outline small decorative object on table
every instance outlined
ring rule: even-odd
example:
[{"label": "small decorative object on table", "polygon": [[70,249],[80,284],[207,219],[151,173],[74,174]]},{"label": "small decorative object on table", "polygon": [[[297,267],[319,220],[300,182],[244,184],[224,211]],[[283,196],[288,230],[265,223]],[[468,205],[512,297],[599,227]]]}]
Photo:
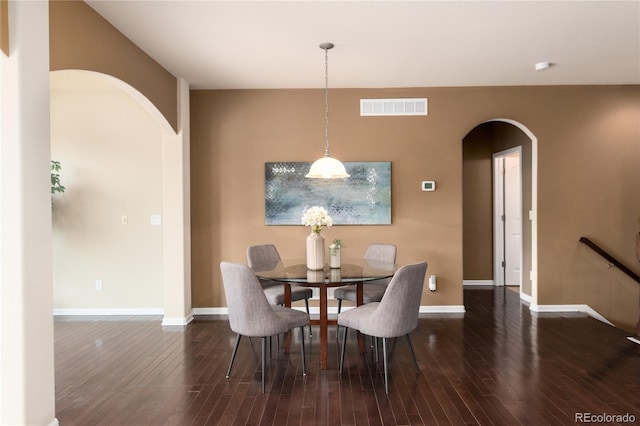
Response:
[{"label": "small decorative object on table", "polygon": [[324,238],[319,234],[323,228],[332,226],[332,219],[323,207],[314,206],[304,210],[302,218],[302,225],[309,226],[313,229],[311,233],[307,238],[306,242],[307,250],[307,268],[311,270],[321,270],[324,266]]},{"label": "small decorative object on table", "polygon": [[342,242],[342,240],[338,239],[334,239],[332,244],[329,246],[330,252],[330,268],[341,268],[341,248],[346,247]]}]

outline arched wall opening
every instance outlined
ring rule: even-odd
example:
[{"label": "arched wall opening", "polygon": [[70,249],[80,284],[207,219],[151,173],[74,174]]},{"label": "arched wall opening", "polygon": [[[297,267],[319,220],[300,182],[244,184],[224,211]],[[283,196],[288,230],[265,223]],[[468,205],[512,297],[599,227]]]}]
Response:
[{"label": "arched wall opening", "polygon": [[[184,169],[184,158],[179,155],[167,155],[167,151],[181,146],[181,135],[176,135],[168,122],[152,103],[134,88],[118,79],[101,73],[78,70],[50,72],[51,90],[51,158],[62,163],[61,179],[66,191],[53,197],[54,287],[54,307],[56,313],[149,314],[165,314],[164,325],[170,317],[169,325],[187,323],[191,320],[188,276],[183,273],[181,279],[175,279],[175,271],[185,271],[188,256],[173,256],[166,239],[185,232],[182,215],[188,207],[170,204],[167,200],[175,198],[186,200],[183,185],[166,184],[178,180],[173,175]],[[185,295],[185,300],[171,296],[176,294]]]},{"label": "arched wall opening", "polygon": [[522,146],[522,275],[521,298],[536,305],[537,298],[537,226],[536,216],[537,202],[537,138],[521,123],[507,119],[493,119],[480,124],[470,131],[463,139],[463,278],[465,285],[493,285],[495,275],[493,209],[493,154],[519,146]]}]

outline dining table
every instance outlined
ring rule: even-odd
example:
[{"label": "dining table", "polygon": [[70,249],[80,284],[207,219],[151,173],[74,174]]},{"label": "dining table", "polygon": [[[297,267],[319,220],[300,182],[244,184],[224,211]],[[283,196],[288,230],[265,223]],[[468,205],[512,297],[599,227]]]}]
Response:
[{"label": "dining table", "polygon": [[[384,279],[392,277],[398,268],[397,264],[366,259],[356,258],[352,259],[346,258],[342,260],[339,268],[331,268],[326,264],[322,270],[308,270],[305,259],[282,259],[275,263],[271,269],[255,272],[259,279],[282,282],[284,287],[284,302],[287,307],[291,307],[291,284],[319,289],[319,314],[318,319],[311,319],[310,324],[319,326],[320,332],[320,361],[321,369],[327,369],[328,337],[328,325],[337,325],[337,319],[328,319],[328,288],[349,285],[356,285],[356,303],[359,307],[363,302],[363,284],[368,281]],[[364,353],[364,341],[358,333],[358,342],[360,353]],[[289,351],[290,333],[285,338],[285,354]]]}]

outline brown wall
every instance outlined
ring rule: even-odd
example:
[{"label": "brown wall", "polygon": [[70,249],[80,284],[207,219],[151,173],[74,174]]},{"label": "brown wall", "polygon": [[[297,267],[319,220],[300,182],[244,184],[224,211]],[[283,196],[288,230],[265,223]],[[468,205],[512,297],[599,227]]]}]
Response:
[{"label": "brown wall", "polygon": [[8,0],[0,0],[0,49],[6,56],[10,56],[9,41],[8,13]]},{"label": "brown wall", "polygon": [[[437,293],[424,293],[423,305],[462,305],[463,231],[462,139],[477,125],[490,119],[507,118],[524,124],[538,139],[538,304],[587,304],[615,323],[632,331],[638,318],[639,287],[576,241],[582,235],[590,237],[638,273],[640,269],[635,258],[634,238],[640,227],[640,86],[614,86],[484,88],[351,89],[331,90],[331,153],[344,161],[392,161],[392,226],[342,226],[327,230],[327,238],[342,238],[347,243],[346,256],[361,256],[368,242],[392,242],[399,246],[398,262],[407,263],[428,260],[430,273],[439,276]],[[323,153],[323,92],[319,90],[249,90],[245,91],[195,91],[191,92],[193,301],[195,307],[224,306],[218,265],[221,260],[244,261],[244,250],[248,244],[275,242],[285,256],[301,256],[307,231],[304,227],[264,226],[264,163],[270,161],[313,161]],[[175,129],[177,121],[177,80],[81,1],[54,1],[50,3],[51,69],[86,69],[113,75],[134,86],[155,104]],[[429,97],[429,117],[358,117],[358,100],[362,98]],[[421,180],[437,180],[437,192],[420,192]]]},{"label": "brown wall", "polygon": [[493,280],[493,212],[492,193],[493,189],[492,178],[492,158],[493,122],[480,125],[472,130],[463,140],[463,280]]},{"label": "brown wall", "polygon": [[167,120],[173,129],[177,131],[177,79],[170,73],[127,38],[83,1],[77,0],[50,0],[50,70],[74,69],[95,71],[113,76],[133,86],[154,104]]},{"label": "brown wall", "polygon": [[[602,263],[577,242],[580,235],[592,236],[638,272],[633,238],[640,227],[640,86],[578,87],[437,88],[397,89],[331,89],[330,94],[331,155],[344,161],[392,161],[392,226],[336,226],[326,231],[326,239],[342,238],[347,245],[345,256],[361,256],[368,242],[392,242],[399,246],[398,261],[403,264],[425,260],[429,262],[428,274],[438,274],[438,292],[424,292],[422,305],[462,305],[463,253],[463,219],[462,140],[479,123],[501,117],[522,123],[538,138],[539,304],[587,304],[618,325],[632,330],[638,319],[639,286],[623,277],[618,271],[602,269]],[[285,257],[303,256],[307,229],[301,226],[264,226],[264,163],[272,161],[313,161],[323,153],[323,99],[321,90],[191,91],[192,243],[193,302],[195,307],[225,306],[218,265],[221,260],[244,262],[247,245],[273,241]],[[359,98],[429,97],[428,117],[359,117]],[[437,192],[420,192],[421,180],[436,180]]]}]

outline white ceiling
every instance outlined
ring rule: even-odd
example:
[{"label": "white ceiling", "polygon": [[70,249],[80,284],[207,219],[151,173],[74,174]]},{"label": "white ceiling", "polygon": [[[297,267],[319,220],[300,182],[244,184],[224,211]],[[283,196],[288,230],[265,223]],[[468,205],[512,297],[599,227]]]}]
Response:
[{"label": "white ceiling", "polygon": [[[316,1],[186,1],[84,0],[94,9],[174,75],[188,80],[192,89],[245,88],[324,88],[324,51],[317,46],[326,40],[336,45],[329,53],[329,87],[415,87],[604,84],[640,84],[640,1]],[[545,71],[536,73],[533,65],[541,60],[555,64]]]}]

